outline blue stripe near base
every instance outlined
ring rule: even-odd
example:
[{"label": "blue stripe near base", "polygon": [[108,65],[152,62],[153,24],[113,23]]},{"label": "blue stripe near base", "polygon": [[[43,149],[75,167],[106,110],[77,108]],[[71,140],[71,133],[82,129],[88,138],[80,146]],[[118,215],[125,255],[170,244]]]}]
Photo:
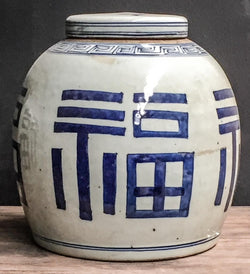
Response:
[{"label": "blue stripe near base", "polygon": [[93,246],[70,243],[62,241],[55,240],[44,237],[37,234],[33,233],[33,236],[38,239],[45,242],[65,247],[78,249],[91,251],[122,252],[144,252],[159,251],[163,251],[179,249],[191,247],[207,243],[214,240],[219,237],[219,233],[213,236],[196,241],[191,242],[182,244],[174,245],[161,246],[141,247],[110,247]]},{"label": "blue stripe near base", "polygon": [[160,161],[155,163],[154,185],[156,192],[153,198],[153,211],[162,211],[164,210],[165,194],[165,188],[166,170],[166,162],[162,162]]}]

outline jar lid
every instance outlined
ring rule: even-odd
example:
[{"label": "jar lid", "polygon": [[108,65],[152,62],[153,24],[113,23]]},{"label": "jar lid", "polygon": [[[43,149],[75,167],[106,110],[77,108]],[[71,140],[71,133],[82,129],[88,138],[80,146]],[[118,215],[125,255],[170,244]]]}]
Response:
[{"label": "jar lid", "polygon": [[82,14],[69,16],[66,20],[66,37],[91,38],[135,38],[182,38],[187,37],[188,31],[188,22],[186,18],[181,16],[157,14],[131,13],[108,13],[86,14]]}]

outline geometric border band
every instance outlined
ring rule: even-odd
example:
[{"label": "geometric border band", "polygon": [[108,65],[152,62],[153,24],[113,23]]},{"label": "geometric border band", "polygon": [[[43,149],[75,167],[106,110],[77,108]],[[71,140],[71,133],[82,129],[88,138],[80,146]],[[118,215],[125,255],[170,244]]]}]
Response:
[{"label": "geometric border band", "polygon": [[102,55],[125,56],[139,56],[178,57],[182,57],[205,56],[209,54],[202,48],[196,44],[192,42],[188,43],[169,44],[141,43],[136,44],[114,43],[80,42],[73,41],[68,40],[64,40],[59,42],[47,50],[50,52],[65,54],[91,55]]}]

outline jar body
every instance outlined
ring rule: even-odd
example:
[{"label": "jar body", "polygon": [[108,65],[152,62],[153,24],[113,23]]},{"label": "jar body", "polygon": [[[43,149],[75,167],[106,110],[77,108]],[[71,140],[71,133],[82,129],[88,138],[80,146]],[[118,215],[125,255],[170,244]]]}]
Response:
[{"label": "jar body", "polygon": [[221,68],[210,55],[194,43],[186,39],[158,41],[125,41],[75,40],[71,39],[60,42],[45,52],[35,63],[25,79],[23,94],[20,98],[13,133],[13,141],[21,200],[36,242],[47,249],[71,256],[107,260],[148,260],[178,257],[198,253],[216,245],[227,210],[231,203],[237,172],[240,138],[238,112],[230,84]]}]

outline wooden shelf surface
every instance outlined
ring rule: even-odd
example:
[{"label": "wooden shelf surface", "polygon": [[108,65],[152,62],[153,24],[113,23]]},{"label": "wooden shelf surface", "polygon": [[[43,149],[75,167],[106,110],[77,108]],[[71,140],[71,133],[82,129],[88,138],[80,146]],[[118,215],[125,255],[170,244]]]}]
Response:
[{"label": "wooden shelf surface", "polygon": [[185,274],[206,273],[211,274],[216,273],[225,274],[232,273],[243,274],[250,274],[250,207],[232,207],[224,224],[222,233],[218,244],[213,248],[201,254],[193,256],[172,260],[168,260],[152,262],[138,262],[134,263],[114,262],[106,262],[78,259],[58,255],[45,250],[36,245],[33,240],[21,207],[12,207],[2,206],[0,209],[0,273],[51,273],[49,274],[64,273],[72,274],[79,273],[86,273],[90,274],[99,273],[111,274],[116,273],[144,274],[153,273],[160,274],[164,273]]}]

